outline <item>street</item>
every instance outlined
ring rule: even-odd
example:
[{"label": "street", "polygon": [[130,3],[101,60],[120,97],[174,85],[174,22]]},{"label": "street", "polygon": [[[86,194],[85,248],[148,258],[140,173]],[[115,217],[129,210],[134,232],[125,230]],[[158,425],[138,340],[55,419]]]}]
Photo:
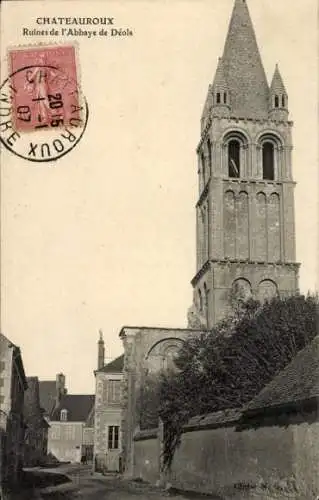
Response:
[{"label": "street", "polygon": [[[169,498],[172,500],[185,500],[190,497],[186,495],[168,493],[150,485],[141,482],[131,481],[127,481],[115,475],[104,476],[97,474],[91,475],[91,466],[69,464],[60,466],[55,469],[45,470],[48,472],[63,474],[67,475],[71,480],[71,482],[52,487],[46,488],[40,491],[36,491],[32,498],[29,493],[26,500],[108,500],[130,500],[138,498],[141,500],[163,500]],[[25,500],[25,495],[12,498],[12,500]],[[190,498],[202,498],[192,494]]]}]

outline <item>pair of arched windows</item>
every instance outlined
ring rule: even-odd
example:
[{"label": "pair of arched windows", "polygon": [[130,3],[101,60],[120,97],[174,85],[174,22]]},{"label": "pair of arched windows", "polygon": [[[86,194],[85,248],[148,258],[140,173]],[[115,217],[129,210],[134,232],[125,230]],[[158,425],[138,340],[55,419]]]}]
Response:
[{"label": "pair of arched windows", "polygon": [[280,102],[281,100],[281,107],[284,108],[286,107],[286,100],[285,95],[282,95],[280,100],[280,97],[279,95],[275,95],[274,102],[275,109],[280,107]]},{"label": "pair of arched windows", "polygon": [[227,94],[226,92],[222,93],[221,92],[217,92],[216,95],[216,104],[222,104],[222,100],[223,100],[223,104],[227,104]]},{"label": "pair of arched windows", "polygon": [[[236,139],[233,139],[228,142],[228,176],[232,178],[240,178],[241,174],[241,145],[240,141]],[[265,141],[262,145],[262,165],[263,179],[268,180],[274,180],[275,174],[275,155],[274,144],[269,141]]]}]

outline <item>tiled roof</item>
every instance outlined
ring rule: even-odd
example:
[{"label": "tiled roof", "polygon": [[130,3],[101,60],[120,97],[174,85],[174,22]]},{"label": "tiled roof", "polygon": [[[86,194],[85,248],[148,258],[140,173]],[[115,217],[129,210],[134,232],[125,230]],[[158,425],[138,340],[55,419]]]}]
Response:
[{"label": "tiled roof", "polygon": [[253,26],[248,9],[246,0],[236,0],[230,22],[223,55],[223,68],[225,77],[227,82],[231,97],[231,102],[232,116],[236,116],[242,118],[264,118],[268,116],[269,92],[269,87],[259,51]]},{"label": "tiled roof", "polygon": [[319,398],[319,334],[310,344],[297,354],[297,355],[286,368],[279,373],[248,405],[246,409],[248,412],[260,410],[266,408],[279,407],[310,400],[314,398]]},{"label": "tiled roof", "polygon": [[50,415],[54,408],[56,400],[56,381],[39,381],[39,387],[40,405],[45,411],[45,415]]},{"label": "tiled roof", "polygon": [[124,365],[124,355],[121,355],[109,363],[105,365],[104,366],[104,367],[99,370],[98,371],[98,372],[111,373],[122,373]]},{"label": "tiled roof", "polygon": [[95,397],[94,395],[73,395],[69,394],[62,397],[60,403],[57,407],[52,414],[51,421],[60,421],[60,414],[63,409],[67,410],[67,421],[76,422],[86,422],[94,405]]}]

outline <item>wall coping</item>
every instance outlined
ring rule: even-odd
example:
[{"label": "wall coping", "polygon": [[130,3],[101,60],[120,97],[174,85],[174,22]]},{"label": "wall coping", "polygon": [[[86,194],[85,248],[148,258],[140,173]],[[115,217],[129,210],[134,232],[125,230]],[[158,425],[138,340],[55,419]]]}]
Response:
[{"label": "wall coping", "polygon": [[157,439],[158,437],[158,428],[154,429],[142,430],[140,430],[135,433],[133,440],[135,441],[139,441],[153,439]]},{"label": "wall coping", "polygon": [[198,416],[192,417],[189,421],[184,427],[183,433],[190,432],[203,429],[224,427],[233,426],[239,423],[239,422],[242,417],[242,408],[236,409],[229,409],[225,410]]}]

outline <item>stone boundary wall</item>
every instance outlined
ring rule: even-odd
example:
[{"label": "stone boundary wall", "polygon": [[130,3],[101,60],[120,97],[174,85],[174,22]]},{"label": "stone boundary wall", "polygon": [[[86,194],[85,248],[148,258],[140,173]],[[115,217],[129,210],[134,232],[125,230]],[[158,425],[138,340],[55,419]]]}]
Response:
[{"label": "stone boundary wall", "polygon": [[[229,410],[224,412],[219,412],[202,417],[193,417],[185,427],[180,447],[176,450],[171,470],[166,479],[173,487],[181,490],[203,492],[237,500],[315,500],[319,492],[319,424],[317,415],[288,414],[273,416],[262,415],[252,421],[244,419],[240,410]],[[161,432],[157,429],[138,432],[134,438],[134,478],[140,478],[155,484],[163,479],[160,473]]]}]

